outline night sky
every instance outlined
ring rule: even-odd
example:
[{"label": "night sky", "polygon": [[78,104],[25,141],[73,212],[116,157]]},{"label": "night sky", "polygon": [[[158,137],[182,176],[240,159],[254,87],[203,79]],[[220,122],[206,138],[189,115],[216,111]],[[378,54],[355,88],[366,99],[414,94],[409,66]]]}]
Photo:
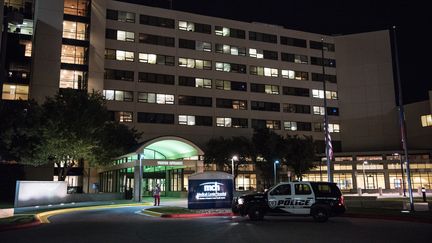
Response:
[{"label": "night sky", "polygon": [[[172,9],[182,11],[249,22],[260,22],[285,26],[286,28],[324,34],[346,34],[388,29],[395,24],[399,30],[397,38],[399,49],[400,69],[403,88],[404,104],[428,99],[428,90],[432,90],[432,79],[428,76],[432,69],[432,39],[431,34],[432,28],[427,25],[432,23],[432,13],[427,1],[417,1],[395,0],[391,1],[371,0],[354,1],[350,0],[322,1],[296,0],[194,0],[172,0]],[[122,0],[128,2],[141,3],[151,6],[170,8],[169,0]]]}]

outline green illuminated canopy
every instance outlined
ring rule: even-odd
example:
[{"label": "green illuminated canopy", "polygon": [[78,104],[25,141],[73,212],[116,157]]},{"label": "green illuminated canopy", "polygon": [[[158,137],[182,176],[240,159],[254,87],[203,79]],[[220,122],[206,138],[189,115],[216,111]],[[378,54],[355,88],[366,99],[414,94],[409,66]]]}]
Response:
[{"label": "green illuminated canopy", "polygon": [[194,156],[203,155],[203,151],[193,143],[185,139],[177,137],[161,137],[152,140],[142,145],[137,151],[137,153],[144,153],[144,159],[162,159],[173,160],[186,158]]}]

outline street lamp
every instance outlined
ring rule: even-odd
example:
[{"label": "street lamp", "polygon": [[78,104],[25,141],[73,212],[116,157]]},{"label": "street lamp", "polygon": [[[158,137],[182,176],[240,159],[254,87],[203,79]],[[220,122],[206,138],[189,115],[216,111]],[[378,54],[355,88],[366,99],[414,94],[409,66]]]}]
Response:
[{"label": "street lamp", "polygon": [[363,174],[364,188],[366,191],[366,178],[365,169],[365,165],[369,164],[367,163],[369,162],[365,161],[364,160],[362,168],[363,170]]},{"label": "street lamp", "polygon": [[275,161],[274,162],[274,184],[275,186],[277,181],[277,177],[276,170],[277,164],[279,164],[279,161],[277,160]]},{"label": "street lamp", "polygon": [[237,162],[238,158],[237,156],[233,156],[231,159],[232,165],[232,175],[234,180],[234,160],[236,160]]},{"label": "street lamp", "polygon": [[401,167],[402,180],[403,196],[406,197],[405,181],[404,171],[402,159],[402,155],[398,153],[393,153],[394,156],[399,156],[400,163]]}]

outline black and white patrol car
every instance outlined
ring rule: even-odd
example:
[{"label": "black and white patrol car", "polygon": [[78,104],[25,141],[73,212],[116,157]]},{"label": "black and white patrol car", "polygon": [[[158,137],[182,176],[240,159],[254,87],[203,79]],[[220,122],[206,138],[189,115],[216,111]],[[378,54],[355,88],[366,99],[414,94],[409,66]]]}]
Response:
[{"label": "black and white patrol car", "polygon": [[339,215],[345,212],[344,198],[340,190],[335,183],[321,182],[288,182],[280,183],[263,193],[252,194],[244,195],[234,199],[232,210],[235,214],[239,214],[242,216],[248,215],[251,220],[262,220],[265,215],[279,215],[312,216],[315,221],[320,222],[325,222],[330,217]]}]

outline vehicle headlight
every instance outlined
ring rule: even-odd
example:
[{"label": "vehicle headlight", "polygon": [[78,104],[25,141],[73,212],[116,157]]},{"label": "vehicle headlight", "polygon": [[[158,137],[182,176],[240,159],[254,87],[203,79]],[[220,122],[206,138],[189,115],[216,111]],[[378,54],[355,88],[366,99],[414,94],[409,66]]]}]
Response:
[{"label": "vehicle headlight", "polygon": [[241,205],[244,203],[244,199],[243,198],[239,198],[238,200],[238,204]]}]

